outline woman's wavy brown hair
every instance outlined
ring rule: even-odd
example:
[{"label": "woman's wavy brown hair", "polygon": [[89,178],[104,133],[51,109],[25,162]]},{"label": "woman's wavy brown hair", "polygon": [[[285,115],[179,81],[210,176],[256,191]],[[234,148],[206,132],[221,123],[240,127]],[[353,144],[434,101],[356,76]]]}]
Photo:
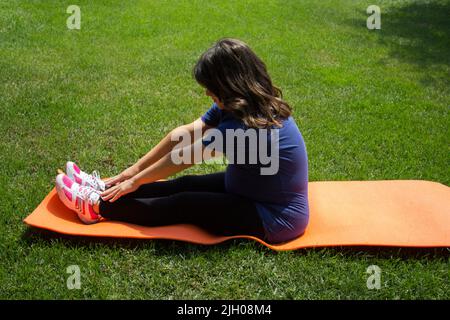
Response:
[{"label": "woman's wavy brown hair", "polygon": [[223,103],[225,110],[231,111],[234,116],[243,121],[246,126],[254,128],[269,128],[274,125],[278,127],[282,126],[281,120],[290,117],[292,109],[282,98],[282,91],[277,87],[273,85],[264,63],[249,47],[246,43],[236,39],[223,38],[201,55],[193,70],[193,74],[197,82],[216,96]]}]

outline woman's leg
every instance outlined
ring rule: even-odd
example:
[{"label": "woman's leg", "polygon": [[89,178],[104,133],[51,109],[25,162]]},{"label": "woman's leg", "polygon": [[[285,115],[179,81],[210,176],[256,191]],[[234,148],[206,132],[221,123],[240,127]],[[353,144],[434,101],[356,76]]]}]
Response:
[{"label": "woman's leg", "polygon": [[185,223],[199,226],[213,233],[220,235],[252,235],[264,240],[264,230],[260,217],[252,200],[228,193],[214,192],[202,192],[184,191],[167,196],[151,198],[140,198],[122,197],[112,203],[101,201],[99,206],[100,214],[103,218],[150,226],[160,226]]},{"label": "woman's leg", "polygon": [[188,191],[198,192],[202,191],[217,192],[225,192],[225,171],[210,174],[198,175],[187,175],[164,181],[158,181],[140,186],[140,188],[133,192],[122,197],[131,198],[146,198],[161,197],[171,195],[177,193]]}]

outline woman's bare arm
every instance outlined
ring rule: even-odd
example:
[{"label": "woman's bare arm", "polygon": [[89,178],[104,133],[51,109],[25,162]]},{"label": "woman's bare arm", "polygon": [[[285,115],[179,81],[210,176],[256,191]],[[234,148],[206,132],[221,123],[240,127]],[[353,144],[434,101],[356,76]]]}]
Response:
[{"label": "woman's bare arm", "polygon": [[214,150],[204,146],[200,138],[193,143],[185,147],[175,149],[171,151],[157,161],[134,176],[124,181],[119,184],[104,191],[101,195],[104,201],[114,202],[122,196],[138,189],[141,185],[153,182],[162,179],[181,171],[194,165],[210,159],[216,157]]},{"label": "woman's bare arm", "polygon": [[181,130],[188,132],[192,138],[191,143],[195,142],[194,137],[194,130],[200,130],[201,134],[198,138],[200,138],[203,134],[209,127],[199,118],[191,123],[184,125],[178,127],[174,129],[168,134],[152,149],[149,152],[136,162],[134,166],[138,169],[139,172],[143,170],[156,162],[170,152],[179,142],[178,140],[173,141],[172,137],[176,137],[176,135],[181,133]]},{"label": "woman's bare arm", "polygon": [[[177,127],[170,132],[153,148],[145,155],[134,164],[119,174],[105,181],[106,185],[114,185],[120,182],[131,178],[158,161],[171,152],[173,149],[180,141],[174,138],[182,133],[188,133],[191,138],[191,143],[194,143],[196,139],[200,138],[207,129],[212,127],[207,125],[199,118],[191,123]],[[195,135],[196,129],[199,134]]]},{"label": "woman's bare arm", "polygon": [[[193,143],[183,148],[175,149],[168,153],[156,162],[146,168],[131,179],[138,186],[156,181],[162,179],[164,179],[174,174],[184,170],[198,163],[208,160],[216,155],[212,152],[211,157],[203,157],[205,148],[201,140],[198,140]],[[195,155],[196,151],[200,157],[196,159]],[[181,161],[182,157],[186,161]],[[173,159],[178,159],[178,161]]]}]

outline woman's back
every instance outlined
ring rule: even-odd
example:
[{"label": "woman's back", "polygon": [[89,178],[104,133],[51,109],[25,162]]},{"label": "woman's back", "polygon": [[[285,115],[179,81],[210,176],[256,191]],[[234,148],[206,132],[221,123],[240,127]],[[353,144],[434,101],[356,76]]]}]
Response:
[{"label": "woman's back", "polygon": [[[214,127],[222,133],[223,139],[223,147],[220,151],[226,154],[229,163],[226,170],[225,185],[227,192],[240,195],[254,200],[267,232],[267,237],[273,242],[285,241],[298,236],[303,233],[308,221],[309,212],[308,201],[308,161],[305,143],[294,119],[290,116],[282,121],[282,128],[277,128],[272,126],[271,130],[249,128],[227,111],[219,109],[215,103],[202,117],[204,122]],[[240,133],[248,137],[245,144],[239,146],[235,137]],[[256,163],[249,163],[251,153],[258,155]],[[254,130],[257,140],[249,138],[248,130]],[[203,143],[208,146],[211,141],[208,137]],[[245,164],[238,162],[239,157],[246,160]],[[263,162],[263,157],[270,162]],[[266,148],[262,148],[263,144],[266,144]],[[234,153],[230,156],[231,149]]]}]

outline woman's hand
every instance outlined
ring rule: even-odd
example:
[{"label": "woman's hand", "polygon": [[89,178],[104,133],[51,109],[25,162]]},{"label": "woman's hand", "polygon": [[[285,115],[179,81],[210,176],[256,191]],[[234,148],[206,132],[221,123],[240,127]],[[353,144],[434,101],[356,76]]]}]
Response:
[{"label": "woman's hand", "polygon": [[122,182],[130,179],[140,172],[139,171],[139,170],[133,166],[131,166],[119,174],[106,180],[105,181],[106,186],[109,187],[117,185]]},{"label": "woman's hand", "polygon": [[139,188],[139,186],[137,182],[132,179],[127,180],[123,181],[122,182],[108,189],[101,194],[103,201],[108,201],[113,202],[120,198],[120,197],[129,193],[133,192]]}]

